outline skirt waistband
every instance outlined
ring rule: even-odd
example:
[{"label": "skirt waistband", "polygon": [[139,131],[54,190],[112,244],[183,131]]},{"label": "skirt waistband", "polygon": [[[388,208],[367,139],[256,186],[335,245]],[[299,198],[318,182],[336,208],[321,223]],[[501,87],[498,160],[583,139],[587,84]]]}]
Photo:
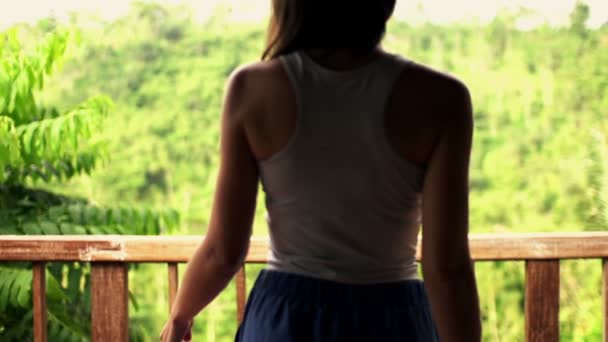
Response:
[{"label": "skirt waistband", "polygon": [[280,271],[264,269],[259,275],[254,286],[254,291],[263,293],[265,295],[273,295],[297,299],[306,298],[310,303],[325,306],[334,304],[340,306],[349,303],[357,306],[362,305],[378,305],[395,307],[402,309],[410,306],[429,305],[423,280],[413,279],[387,283],[371,284],[349,284]]}]

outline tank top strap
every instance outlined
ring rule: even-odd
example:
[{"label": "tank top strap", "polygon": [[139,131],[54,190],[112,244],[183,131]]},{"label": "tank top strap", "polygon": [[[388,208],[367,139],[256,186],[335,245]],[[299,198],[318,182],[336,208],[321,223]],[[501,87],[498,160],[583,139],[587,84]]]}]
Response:
[{"label": "tank top strap", "polygon": [[378,80],[374,87],[376,90],[377,97],[380,102],[377,107],[381,110],[372,119],[371,125],[375,127],[376,138],[385,155],[393,158],[399,163],[404,162],[400,155],[399,157],[390,144],[387,138],[386,129],[386,114],[389,100],[394,94],[394,89],[397,82],[405,70],[413,64],[413,62],[398,55],[392,54],[387,54],[384,58],[383,62],[378,67],[376,71],[378,76]]},{"label": "tank top strap", "polygon": [[297,115],[299,116],[301,112],[302,108],[302,101],[304,82],[304,78],[303,76],[305,72],[304,65],[303,61],[301,57],[298,53],[290,53],[292,54],[281,55],[279,58],[286,73],[293,90],[294,90],[297,109]]}]

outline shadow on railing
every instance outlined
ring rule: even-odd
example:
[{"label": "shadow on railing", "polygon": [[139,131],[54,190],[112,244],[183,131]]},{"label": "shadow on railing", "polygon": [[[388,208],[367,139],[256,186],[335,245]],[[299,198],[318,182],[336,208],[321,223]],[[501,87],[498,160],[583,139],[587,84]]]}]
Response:
[{"label": "shadow on railing", "polygon": [[[114,235],[72,236],[63,235],[29,236],[0,235],[0,261],[32,261],[33,267],[34,342],[46,342],[47,315],[46,310],[45,263],[51,261],[78,261],[91,263],[91,327],[92,341],[128,341],[128,284],[127,263],[168,263],[169,309],[173,303],[178,286],[178,263],[186,263],[203,237],[197,236],[118,236]],[[607,341],[608,317],[608,232],[583,233],[489,234],[470,235],[471,257],[476,261],[504,261],[525,260],[525,331],[526,341],[539,341],[546,342],[559,341],[559,273],[560,259],[602,259],[604,340]],[[246,263],[263,263],[267,262],[268,242],[266,238],[252,238]],[[237,321],[242,319],[246,299],[245,270],[245,264],[235,277],[237,296]],[[420,261],[420,240],[417,257]]]}]

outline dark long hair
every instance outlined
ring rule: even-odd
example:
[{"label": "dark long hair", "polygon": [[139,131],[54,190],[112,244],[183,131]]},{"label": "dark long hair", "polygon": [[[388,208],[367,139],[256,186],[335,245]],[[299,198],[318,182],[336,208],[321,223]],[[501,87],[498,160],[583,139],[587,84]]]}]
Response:
[{"label": "dark long hair", "polygon": [[356,54],[364,54],[372,51],[380,42],[386,30],[386,22],[393,12],[396,0],[272,0],[272,12],[268,30],[266,46],[262,56],[263,61],[304,48],[348,48]]}]

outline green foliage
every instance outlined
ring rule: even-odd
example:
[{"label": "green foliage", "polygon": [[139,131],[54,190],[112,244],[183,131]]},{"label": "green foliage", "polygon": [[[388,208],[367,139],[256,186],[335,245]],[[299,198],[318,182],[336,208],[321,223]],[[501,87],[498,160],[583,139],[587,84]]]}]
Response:
[{"label": "green foliage", "polygon": [[589,18],[590,12],[589,6],[587,4],[583,3],[579,0],[576,4],[575,9],[570,13],[571,28],[575,33],[581,36],[585,36],[586,31],[586,23]]},{"label": "green foliage", "polygon": [[41,113],[37,105],[34,91],[43,89],[45,77],[59,65],[60,59],[65,52],[69,35],[67,31],[56,31],[49,35],[43,43],[35,47],[34,52],[21,45],[19,38],[19,31],[16,27],[0,34],[0,95],[0,113],[14,121],[18,125],[40,120]]},{"label": "green foliage", "polygon": [[62,196],[40,189],[33,189],[16,186],[0,186],[0,233],[7,234],[39,235],[56,234],[74,235],[85,234],[136,234],[155,235],[175,229],[179,223],[179,214],[171,208],[154,210],[148,208],[120,207],[103,207],[89,203],[87,200]]},{"label": "green foliage", "polygon": [[[33,32],[22,32],[14,28],[0,34],[0,234],[46,235],[51,234],[158,234],[176,229],[179,223],[179,213],[171,209],[152,210],[146,207],[106,206],[93,203],[87,198],[62,195],[44,188],[33,188],[34,184],[49,186],[53,182],[61,184],[81,174],[90,174],[96,166],[108,158],[107,143],[99,133],[112,107],[112,102],[105,96],[93,96],[65,111],[43,106],[36,96],[53,70],[59,65],[68,45],[69,32],[59,29],[52,30],[36,47],[22,46],[20,33],[36,36]],[[89,321],[80,318],[90,316],[90,266],[77,263],[52,263],[47,265],[48,334],[51,341],[87,341],[90,335]],[[32,273],[30,264],[13,262],[0,266],[0,341],[24,341],[30,339],[32,324]],[[133,328],[132,337],[136,341],[142,334]]]},{"label": "green foliage", "polygon": [[31,301],[31,297],[29,293],[32,281],[32,273],[19,268],[11,268],[2,266],[4,267],[0,267],[0,272],[2,272],[3,276],[0,280],[0,312],[5,312],[8,305],[25,308],[27,308]]},{"label": "green foliage", "polygon": [[[7,267],[0,267],[0,273],[2,277],[0,283],[0,320],[3,324],[5,331],[0,331],[3,341],[21,341],[28,340],[31,334],[32,320],[32,270],[23,264],[13,263]],[[52,273],[47,273],[46,282],[46,290],[48,305],[47,309],[49,325],[48,338],[53,341],[84,341],[89,334],[89,330],[83,326],[80,316],[88,313],[82,310],[83,303],[79,302],[79,282],[82,275],[77,267],[71,267],[71,281],[69,287],[63,288]],[[55,273],[58,265],[51,265],[48,270]]]},{"label": "green foliage", "polygon": [[[0,170],[3,170],[10,165],[18,165],[21,161],[20,149],[21,145],[15,127],[13,120],[6,116],[0,116]],[[5,176],[4,172],[0,172],[0,180],[4,180]]]},{"label": "green foliage", "polygon": [[0,149],[0,182],[11,184],[22,184],[27,177],[33,180],[43,179],[48,182],[51,178],[66,179],[83,172],[90,173],[95,166],[98,159],[104,156],[104,143],[92,141],[92,133],[100,127],[102,120],[107,116],[112,103],[108,98],[101,96],[88,99],[66,114],[61,114],[55,109],[39,108],[34,91],[42,89],[46,76],[58,65],[60,58],[65,52],[69,35],[67,31],[55,31],[31,53],[18,41],[18,29],[12,29],[0,35],[0,41],[5,42],[0,48],[1,57],[0,80],[0,133],[3,145]]}]

